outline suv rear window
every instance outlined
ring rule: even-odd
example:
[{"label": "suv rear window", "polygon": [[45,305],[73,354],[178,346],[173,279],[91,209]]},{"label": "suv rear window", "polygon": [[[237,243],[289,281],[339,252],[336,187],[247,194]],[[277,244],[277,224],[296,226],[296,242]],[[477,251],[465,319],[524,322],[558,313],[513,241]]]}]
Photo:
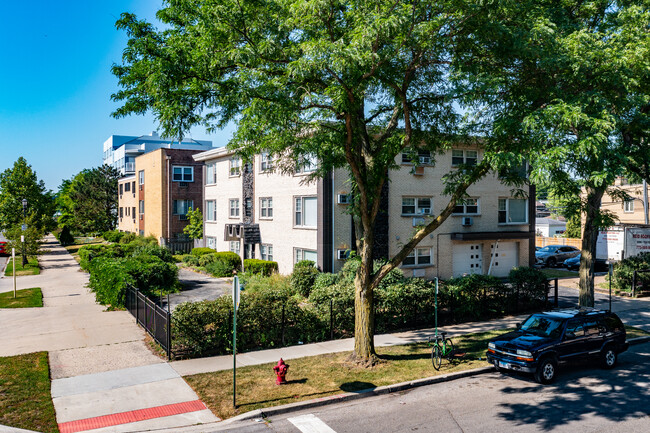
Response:
[{"label": "suv rear window", "polygon": [[606,327],[608,331],[616,332],[621,331],[623,330],[624,326],[620,319],[617,316],[609,315],[604,318],[604,322]]}]

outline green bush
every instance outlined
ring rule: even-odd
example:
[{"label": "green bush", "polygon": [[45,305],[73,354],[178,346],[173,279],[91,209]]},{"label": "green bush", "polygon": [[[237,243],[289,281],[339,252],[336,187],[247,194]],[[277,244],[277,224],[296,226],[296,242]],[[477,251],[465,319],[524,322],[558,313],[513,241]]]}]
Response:
[{"label": "green bush", "polygon": [[519,267],[511,270],[509,274],[509,281],[513,288],[514,307],[517,308],[519,303],[527,307],[531,307],[540,305],[545,301],[548,288],[547,279],[546,275],[539,270],[528,267]]},{"label": "green bush", "polygon": [[156,244],[148,244],[144,245],[139,245],[134,248],[133,254],[134,256],[143,254],[146,255],[151,255],[155,256],[159,258],[163,261],[169,263],[173,263],[174,260],[170,251],[166,248],[160,246]]},{"label": "green bush", "polygon": [[291,284],[294,290],[303,296],[308,298],[310,291],[311,291],[317,276],[320,272],[315,266],[314,261],[303,260],[296,263],[290,278]]},{"label": "green bush", "polygon": [[240,271],[241,269],[241,260],[240,256],[233,252],[218,252],[214,254],[214,261],[220,261],[225,263],[229,265],[233,270]]},{"label": "green bush", "polygon": [[331,286],[337,283],[338,279],[337,274],[327,273],[319,273],[314,282],[312,290],[319,289]]},{"label": "green bush", "polygon": [[208,263],[205,267],[206,271],[214,277],[229,277],[233,276],[233,272],[234,270],[232,266],[225,262],[221,261],[213,261],[215,262]]},{"label": "green bush", "polygon": [[125,233],[119,231],[113,230],[111,231],[106,231],[102,233],[102,238],[107,241],[115,243],[120,242],[121,238],[123,237]]},{"label": "green bush", "polygon": [[122,307],[125,303],[125,290],[127,283],[133,284],[133,280],[127,271],[125,265],[126,259],[122,258],[98,257],[91,261],[90,276],[88,287],[95,293],[97,302],[103,305],[109,305],[115,307]]},{"label": "green bush", "polygon": [[183,262],[183,255],[179,255],[174,254],[172,257],[174,263],[179,263]]},{"label": "green bush", "polygon": [[140,254],[128,259],[124,262],[124,267],[126,271],[131,277],[134,286],[148,296],[158,296],[161,292],[164,293],[175,291],[178,283],[178,269],[175,264],[166,262],[156,256],[145,254]]},{"label": "green bush", "polygon": [[335,334],[338,336],[350,336],[354,334],[355,296],[354,285],[339,282],[334,285],[313,288],[309,296],[309,301],[313,306],[321,320],[326,323],[330,323],[330,302],[331,302],[333,321],[335,325]]},{"label": "green bush", "polygon": [[450,308],[453,308],[454,317],[462,319],[474,319],[487,317],[503,312],[509,302],[509,292],[507,288],[499,278],[492,276],[475,274],[471,274],[463,277],[450,279],[444,284],[449,296]]},{"label": "green bush", "polygon": [[267,276],[278,272],[278,263],[273,261],[268,261],[256,259],[244,259],[244,268],[246,272],[254,274],[261,274]]},{"label": "green bush", "polygon": [[[200,256],[198,256],[199,263],[200,266],[204,267],[211,263],[213,263],[216,259],[217,258],[216,253],[211,253],[207,254],[204,254]],[[196,257],[198,257],[197,256],[193,256]]]},{"label": "green bush", "polygon": [[58,239],[62,246],[65,246],[74,244],[75,240],[73,235],[71,234],[70,229],[68,225],[64,225],[61,230],[59,234]]},{"label": "green bush", "polygon": [[195,256],[188,254],[182,256],[182,259],[184,263],[190,266],[199,266],[199,258]]},{"label": "green bush", "polygon": [[[633,276],[635,270],[650,269],[650,253],[646,252],[624,259],[614,265],[612,284],[617,292],[632,292]],[[650,285],[650,273],[637,273],[637,285],[642,284],[646,286]]]},{"label": "green bush", "polygon": [[123,233],[123,234],[119,240],[119,243],[124,244],[128,244],[136,240],[139,237],[134,233],[132,233],[128,232],[130,233]]},{"label": "green bush", "polygon": [[421,324],[431,324],[434,318],[435,306],[435,284],[420,278],[404,278],[389,285],[381,286],[375,293],[374,303],[375,307],[375,327],[377,334],[416,325]]},{"label": "green bush", "polygon": [[191,254],[197,257],[200,257],[205,254],[209,254],[216,253],[216,250],[212,249],[213,248],[201,247],[196,247],[191,250]]},{"label": "green bush", "polygon": [[287,297],[295,295],[295,293],[292,289],[289,281],[289,277],[282,275],[276,273],[270,276],[265,276],[261,274],[253,274],[247,273],[241,275],[240,281],[245,287],[246,292],[265,291],[274,291],[280,293]]}]

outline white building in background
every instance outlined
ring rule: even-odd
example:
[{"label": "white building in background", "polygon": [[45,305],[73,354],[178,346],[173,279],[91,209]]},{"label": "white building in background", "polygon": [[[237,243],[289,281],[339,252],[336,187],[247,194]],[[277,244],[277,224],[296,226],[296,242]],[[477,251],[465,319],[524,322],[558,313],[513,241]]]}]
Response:
[{"label": "white building in background", "polygon": [[538,235],[546,237],[552,237],[562,235],[566,230],[566,221],[562,221],[550,218],[536,218],[536,228]]},{"label": "white building in background", "polygon": [[[243,164],[241,159],[225,148],[217,148],[193,155],[195,161],[204,163],[204,245],[219,251],[233,251],[246,257],[277,261],[280,273],[289,274],[296,262],[305,259],[314,261],[323,272],[337,272],[342,266],[350,249],[354,248],[354,227],[347,211],[349,186],[347,170],[337,170],[314,182],[304,183],[305,177],[316,168],[310,163],[297,168],[294,174],[282,174],[273,170],[273,159],[267,154],[256,155],[252,164]],[[531,200],[513,197],[510,186],[502,184],[497,175],[491,174],[468,189],[469,199],[456,207],[453,214],[433,233],[421,242],[400,266],[407,276],[448,278],[473,273],[506,276],[515,266],[530,266],[534,265],[535,205],[535,186],[526,187]],[[442,176],[462,164],[476,163],[482,156],[482,149],[459,146],[437,157],[435,167],[430,155],[421,152],[419,165],[415,168],[408,154],[399,155],[396,161],[402,168],[389,172],[390,179],[382,194],[382,206],[376,222],[375,251],[377,258],[394,255],[410,237],[415,227],[441,211],[447,204]]]},{"label": "white building in background", "polygon": [[112,135],[104,142],[103,149],[103,156],[102,163],[114,167],[120,172],[121,176],[135,175],[135,157],[162,148],[185,150],[206,151],[212,149],[212,142],[208,140],[183,139],[179,144],[177,140],[161,137],[154,131],[149,135],[135,136]]}]

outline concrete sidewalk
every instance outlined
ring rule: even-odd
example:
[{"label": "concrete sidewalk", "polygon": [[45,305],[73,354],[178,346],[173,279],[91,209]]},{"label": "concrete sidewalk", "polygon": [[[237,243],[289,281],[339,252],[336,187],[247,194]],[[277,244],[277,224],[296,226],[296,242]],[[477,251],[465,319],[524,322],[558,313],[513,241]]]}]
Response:
[{"label": "concrete sidewalk", "polygon": [[[87,290],[88,275],[82,272],[74,259],[52,236],[48,236],[43,246],[44,252],[39,258],[42,270],[40,275],[17,277],[18,288],[40,287],[43,293],[44,308],[0,309],[0,320],[4,332],[0,334],[0,356],[9,356],[40,351],[49,351],[51,390],[60,432],[97,431],[135,431],[185,426],[218,421],[181,377],[150,350],[145,341],[145,332],[135,322],[134,318],[126,311],[107,311],[95,302],[95,296]],[[12,278],[1,278],[0,291],[14,290]]]}]

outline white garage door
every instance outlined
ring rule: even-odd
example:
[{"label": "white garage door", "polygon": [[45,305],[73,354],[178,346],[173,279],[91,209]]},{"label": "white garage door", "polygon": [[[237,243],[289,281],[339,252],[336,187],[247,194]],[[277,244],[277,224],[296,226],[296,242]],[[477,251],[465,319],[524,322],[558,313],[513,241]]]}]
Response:
[{"label": "white garage door", "polygon": [[483,274],[482,265],[482,244],[453,244],[453,273],[454,277],[458,277],[469,274]]},{"label": "white garage door", "polygon": [[[493,243],[490,247],[490,253],[495,255],[492,259],[492,264],[491,275],[499,277],[507,277],[511,269],[518,266],[518,242],[498,242],[497,244]],[[494,248],[496,244],[496,253]]]}]

